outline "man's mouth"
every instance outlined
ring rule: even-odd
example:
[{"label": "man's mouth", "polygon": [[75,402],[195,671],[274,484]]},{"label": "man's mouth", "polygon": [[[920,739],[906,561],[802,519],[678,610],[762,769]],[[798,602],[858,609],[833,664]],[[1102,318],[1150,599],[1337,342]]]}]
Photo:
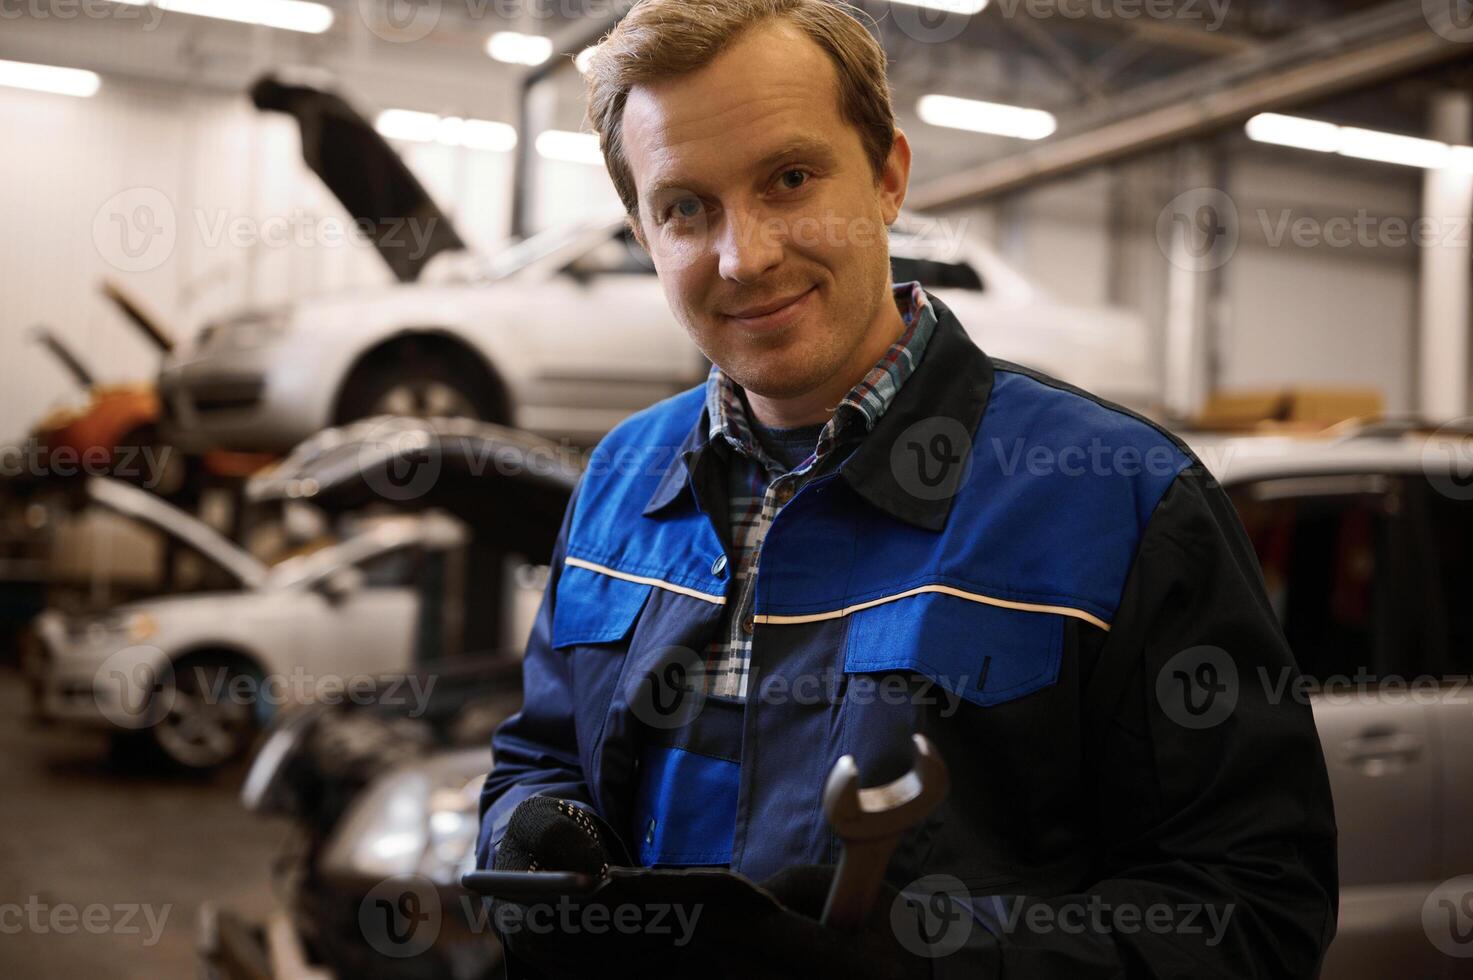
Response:
[{"label": "man's mouth", "polygon": [[806,307],[808,299],[817,290],[815,285],[805,290],[785,297],[724,313],[726,317],[745,328],[762,330],[780,327],[789,322]]}]

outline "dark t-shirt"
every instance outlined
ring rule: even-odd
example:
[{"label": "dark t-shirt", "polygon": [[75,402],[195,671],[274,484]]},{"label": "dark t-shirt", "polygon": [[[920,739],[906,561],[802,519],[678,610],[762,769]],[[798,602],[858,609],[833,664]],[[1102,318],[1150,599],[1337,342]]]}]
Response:
[{"label": "dark t-shirt", "polygon": [[818,438],[826,423],[818,423],[790,428],[768,428],[752,420],[751,424],[755,436],[764,449],[788,470],[792,469],[814,452]]}]

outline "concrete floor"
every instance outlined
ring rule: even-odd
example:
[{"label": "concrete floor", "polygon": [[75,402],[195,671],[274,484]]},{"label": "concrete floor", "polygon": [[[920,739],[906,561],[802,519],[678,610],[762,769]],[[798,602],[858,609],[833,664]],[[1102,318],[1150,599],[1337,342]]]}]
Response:
[{"label": "concrete floor", "polygon": [[200,903],[209,900],[259,919],[271,908],[270,866],[286,834],[286,823],[264,821],[242,810],[236,796],[244,767],[203,779],[121,770],[107,761],[106,739],[101,734],[31,726],[25,686],[16,670],[0,667],[0,915],[0,977],[164,980],[197,977],[195,940]]}]

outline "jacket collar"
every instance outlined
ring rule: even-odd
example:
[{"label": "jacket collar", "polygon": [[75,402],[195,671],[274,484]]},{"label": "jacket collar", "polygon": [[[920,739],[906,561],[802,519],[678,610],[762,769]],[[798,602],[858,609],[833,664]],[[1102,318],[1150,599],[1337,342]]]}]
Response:
[{"label": "jacket collar", "polygon": [[[938,323],[919,364],[873,427],[838,471],[858,495],[890,515],[924,529],[939,531],[945,526],[956,494],[920,495],[907,489],[891,458],[904,459],[904,452],[895,453],[896,443],[916,437],[911,428],[925,422],[922,431],[929,433],[954,421],[974,437],[993,386],[993,364],[973,342],[950,309],[928,292]],[[690,486],[690,476],[713,450],[708,410],[704,406],[642,512],[648,517],[666,508]]]}]

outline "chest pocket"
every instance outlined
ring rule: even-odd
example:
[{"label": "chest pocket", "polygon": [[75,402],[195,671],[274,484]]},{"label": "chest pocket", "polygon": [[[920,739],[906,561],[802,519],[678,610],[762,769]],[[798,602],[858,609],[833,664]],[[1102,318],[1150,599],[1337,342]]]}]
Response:
[{"label": "chest pocket", "polygon": [[849,675],[901,671],[919,673],[940,688],[976,705],[988,707],[1026,696],[1057,682],[1063,646],[1063,615],[1010,609],[942,593],[922,593],[853,612],[845,646],[844,671]]},{"label": "chest pocket", "polygon": [[556,590],[552,630],[552,647],[557,648],[591,644],[620,643],[628,638],[653,586],[618,578],[575,565],[564,565]]}]

